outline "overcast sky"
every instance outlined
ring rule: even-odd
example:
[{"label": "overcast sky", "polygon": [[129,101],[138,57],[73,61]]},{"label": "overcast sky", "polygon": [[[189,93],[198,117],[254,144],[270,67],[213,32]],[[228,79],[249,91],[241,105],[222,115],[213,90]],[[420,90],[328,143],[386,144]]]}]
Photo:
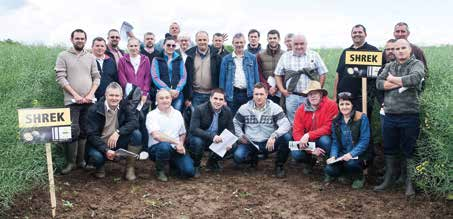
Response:
[{"label": "overcast sky", "polygon": [[[249,1],[233,0],[226,1],[206,0],[195,1],[183,0],[117,0],[4,0],[0,0],[0,27],[4,30],[0,31],[0,40],[9,39],[29,44],[70,45],[69,39],[71,30],[82,28],[87,32],[89,41],[97,36],[106,37],[107,31],[112,28],[119,29],[123,21],[127,21],[133,25],[135,35],[141,37],[144,32],[150,31],[155,33],[158,39],[163,37],[172,21],[180,22],[182,31],[188,33],[193,37],[197,30],[207,30],[211,35],[215,32],[225,32],[230,35],[229,44],[233,34],[239,32],[246,34],[250,28],[257,28],[262,34],[261,43],[266,44],[265,34],[271,29],[278,29],[283,36],[290,32],[305,34],[311,48],[329,47],[345,47],[351,45],[350,32],[352,26],[359,23],[366,26],[368,34],[367,41],[375,46],[383,46],[386,40],[392,37],[393,25],[401,20],[409,23],[411,34],[408,40],[420,46],[446,44],[453,44],[453,5],[452,1],[441,1],[435,0],[427,1],[419,0],[405,1],[391,0],[371,1],[347,0],[343,1],[329,0],[308,1],[304,0],[253,0]],[[121,47],[125,48],[124,42]]]}]

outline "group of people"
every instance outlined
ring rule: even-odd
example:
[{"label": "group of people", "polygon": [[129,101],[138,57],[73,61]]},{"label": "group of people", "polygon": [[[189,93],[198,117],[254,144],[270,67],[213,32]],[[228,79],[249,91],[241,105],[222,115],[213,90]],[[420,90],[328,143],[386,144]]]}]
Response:
[{"label": "group of people", "polygon": [[[202,169],[201,161],[205,151],[209,151],[205,167],[209,170],[218,171],[222,168],[219,162],[224,159],[207,148],[212,144],[224,141],[220,134],[226,129],[238,137],[237,143],[227,146],[227,157],[231,157],[238,168],[245,166],[256,167],[259,160],[266,159],[270,153],[276,152],[275,163],[275,176],[281,178],[286,177],[284,165],[290,155],[296,162],[302,163],[304,174],[310,174],[317,160],[326,160],[325,181],[352,181],[352,188],[362,188],[364,184],[363,168],[373,159],[369,120],[375,96],[382,107],[381,119],[385,161],[384,181],[373,190],[382,191],[390,187],[399,175],[406,183],[406,194],[413,196],[414,192],[407,163],[411,160],[419,130],[419,107],[418,96],[427,73],[426,62],[422,50],[408,42],[409,30],[407,23],[397,23],[394,28],[394,38],[388,41],[383,52],[384,62],[377,79],[369,79],[368,102],[368,114],[362,113],[361,90],[361,80],[350,73],[349,68],[367,68],[363,66],[352,66],[345,63],[345,51],[380,51],[366,42],[366,28],[362,25],[356,25],[351,29],[352,46],[344,50],[339,60],[333,91],[333,100],[329,99],[327,90],[323,88],[328,70],[319,54],[307,48],[307,38],[301,34],[287,34],[284,41],[289,51],[282,51],[280,44],[280,32],[271,29],[267,34],[268,45],[264,49],[259,42],[260,32],[255,29],[249,30],[247,47],[245,37],[241,32],[232,36],[233,51],[229,53],[222,44],[229,38],[226,34],[215,33],[210,46],[207,31],[197,31],[194,44],[189,36],[180,34],[180,24],[172,23],[165,38],[155,44],[155,36],[152,32],[145,33],[142,41],[136,38],[132,32],[128,33],[127,53],[119,48],[120,34],[116,29],[109,30],[107,41],[101,37],[93,38],[91,54],[85,48],[87,36],[83,30],[77,29],[70,34],[73,47],[59,54],[55,67],[57,83],[63,88],[65,106],[70,107],[72,126],[72,141],[65,145],[66,166],[61,172],[67,174],[77,167],[84,168],[92,164],[96,168],[95,177],[105,178],[105,161],[114,159],[117,155],[115,151],[121,148],[137,154],[144,149],[155,163],[157,180],[168,181],[168,174],[174,174],[182,178],[199,177]],[[127,157],[125,179],[135,180],[135,158]],[[401,163],[401,173],[397,174],[396,163]]]}]

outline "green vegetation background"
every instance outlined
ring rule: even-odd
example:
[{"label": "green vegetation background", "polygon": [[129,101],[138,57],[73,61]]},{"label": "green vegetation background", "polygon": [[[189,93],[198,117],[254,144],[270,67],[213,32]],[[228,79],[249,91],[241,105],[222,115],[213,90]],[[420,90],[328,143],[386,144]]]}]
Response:
[{"label": "green vegetation background", "polygon": [[[40,46],[28,46],[9,41],[0,43],[0,114],[0,212],[10,206],[15,195],[28,192],[32,189],[47,186],[47,175],[44,145],[26,145],[19,142],[17,122],[17,109],[33,107],[58,107],[63,106],[63,97],[62,92],[55,82],[54,64],[58,54],[64,48]],[[414,167],[418,186],[431,195],[444,196],[453,191],[453,74],[453,46],[424,48],[429,64],[430,77],[427,81],[426,91],[422,95],[423,110],[422,117],[422,131],[418,147],[419,157]],[[335,71],[341,49],[319,49],[318,51],[329,69],[328,76],[325,87],[332,93]],[[375,143],[380,141],[378,112],[373,120]],[[62,158],[58,156],[58,147],[54,147],[54,165],[57,170],[64,164]]]}]

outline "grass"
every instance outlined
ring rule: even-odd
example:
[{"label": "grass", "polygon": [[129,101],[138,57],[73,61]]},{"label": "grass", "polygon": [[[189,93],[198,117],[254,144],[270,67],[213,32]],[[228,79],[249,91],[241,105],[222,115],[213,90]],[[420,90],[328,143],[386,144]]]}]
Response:
[{"label": "grass", "polygon": [[[15,194],[28,192],[37,186],[47,186],[47,175],[44,145],[25,145],[18,141],[17,109],[32,107],[58,107],[63,106],[63,95],[55,80],[54,66],[57,55],[63,48],[54,47],[21,45],[13,42],[0,42],[0,96],[0,162],[0,211],[9,207]],[[419,147],[419,158],[416,165],[420,171],[417,172],[417,183],[419,187],[432,194],[444,195],[452,191],[453,163],[453,136],[453,94],[452,90],[453,72],[453,46],[448,46],[425,48],[430,70],[430,77],[427,81],[426,91],[422,94],[423,112],[422,136]],[[325,86],[331,95],[336,68],[341,49],[317,49],[326,64],[329,71]],[[375,136],[379,136],[379,119],[373,119]],[[62,158],[54,155],[55,166],[61,166]],[[379,141],[380,137],[374,140]],[[379,115],[375,111],[374,115]]]}]

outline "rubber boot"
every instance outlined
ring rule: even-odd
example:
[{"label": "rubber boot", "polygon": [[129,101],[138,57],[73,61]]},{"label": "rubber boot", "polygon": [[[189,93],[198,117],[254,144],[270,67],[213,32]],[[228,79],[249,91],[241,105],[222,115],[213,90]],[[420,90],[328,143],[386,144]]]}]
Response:
[{"label": "rubber boot", "polygon": [[383,191],[388,188],[394,183],[394,179],[393,175],[394,175],[396,157],[392,155],[386,155],[384,156],[385,162],[385,169],[384,180],[380,185],[376,186],[375,186],[373,190],[377,192]]},{"label": "rubber boot", "polygon": [[398,185],[402,185],[405,184],[407,176],[407,162],[405,158],[402,158],[400,166],[400,174],[398,178],[395,183]]},{"label": "rubber boot", "polygon": [[168,181],[168,178],[165,173],[165,161],[160,160],[156,160],[156,164],[155,162],[156,168],[156,172],[157,178],[159,181],[166,182]]},{"label": "rubber boot", "polygon": [[[413,186],[412,179],[413,173],[411,169],[410,168],[411,165],[406,165],[406,170],[407,174],[406,181],[406,187],[405,194],[407,197],[411,197],[411,196],[415,195],[415,191]],[[406,164],[410,164],[411,162],[411,160],[410,159],[406,159]]]},{"label": "rubber boot", "polygon": [[78,141],[77,154],[76,159],[76,163],[78,168],[83,168],[84,170],[86,166],[85,157],[85,151],[86,139],[79,139]]},{"label": "rubber boot", "polygon": [[65,148],[66,163],[66,167],[61,170],[61,174],[65,175],[72,171],[72,170],[76,168],[76,160],[78,144],[78,141],[74,141],[72,142],[67,144]]},{"label": "rubber boot", "polygon": [[[127,157],[126,164],[126,172],[125,177],[128,181],[132,181],[136,179],[135,170],[135,166],[136,158],[132,157]],[[133,146],[129,145],[128,148],[129,151],[134,153],[139,154],[141,150],[141,146]]]}]

